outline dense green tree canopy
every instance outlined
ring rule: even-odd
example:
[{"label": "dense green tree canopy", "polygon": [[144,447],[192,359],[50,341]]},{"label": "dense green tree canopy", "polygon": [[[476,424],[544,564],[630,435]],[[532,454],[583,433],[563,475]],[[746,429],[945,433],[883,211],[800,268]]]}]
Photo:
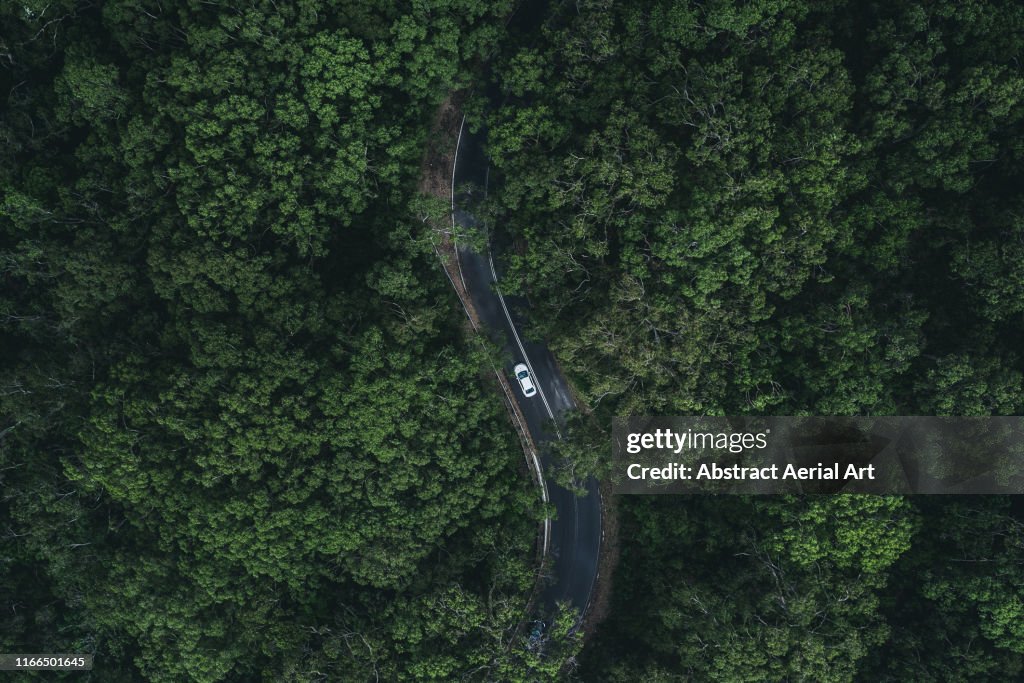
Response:
[{"label": "dense green tree canopy", "polygon": [[642,7],[627,3],[554,4],[548,18],[505,55],[495,79],[506,100],[490,114],[490,151],[501,174],[495,210],[523,248],[510,261],[512,277],[538,307],[538,334],[551,339],[558,356],[588,394],[608,404],[654,412],[805,411],[834,414],[911,412],[926,404],[941,412],[1013,413],[1021,410],[1019,276],[1021,150],[1019,135],[1024,106],[1024,78],[1019,67],[1021,12],[1015,3],[744,3],[661,2]]},{"label": "dense green tree canopy", "polygon": [[[601,472],[604,446],[589,430],[623,414],[1019,415],[1024,409],[1021,267],[1024,112],[1024,10],[1015,2],[692,2],[612,2],[553,3],[535,20],[516,23],[491,80],[502,104],[489,109],[487,136],[495,168],[489,211],[497,238],[515,246],[506,258],[510,283],[533,303],[534,336],[546,339],[595,414],[572,445],[562,447],[558,476]],[[624,544],[609,621],[584,656],[583,680],[731,681],[1008,680],[1024,667],[1018,644],[1022,572],[1017,560],[1020,510],[997,498],[956,503],[853,497],[832,499],[703,499],[621,500]]]},{"label": "dense green tree canopy", "polygon": [[[556,680],[574,669],[581,638],[567,609],[548,624],[541,647],[522,624],[535,577],[533,538],[540,509],[490,377],[491,352],[463,334],[463,318],[439,269],[418,181],[434,113],[452,91],[468,90],[493,163],[487,199],[476,209],[506,250],[507,290],[530,297],[531,336],[547,340],[592,413],[570,420],[571,439],[555,447],[551,480],[570,486],[602,468],[609,418],[629,414],[1021,414],[1024,405],[1023,12],[1011,0],[910,2],[808,0],[498,3],[463,0],[392,2],[25,1],[0,5],[0,451],[0,652],[95,652],[95,681]],[[620,501],[622,548],[611,613],[580,661],[583,681],[969,681],[1018,679],[1024,672],[1022,508],[1003,498],[682,498]]]},{"label": "dense green tree canopy", "polygon": [[508,5],[458,1],[446,3],[252,3],[236,6],[197,2],[7,3],[0,12],[0,89],[7,95],[0,117],[0,364],[1,595],[0,651],[95,652],[94,680],[432,680],[552,677],[562,662],[529,651],[519,625],[533,581],[533,537],[539,504],[517,466],[522,455],[487,376],[489,358],[461,335],[460,315],[436,262],[428,228],[410,210],[432,113],[450,91],[468,85],[474,64],[495,46]]}]

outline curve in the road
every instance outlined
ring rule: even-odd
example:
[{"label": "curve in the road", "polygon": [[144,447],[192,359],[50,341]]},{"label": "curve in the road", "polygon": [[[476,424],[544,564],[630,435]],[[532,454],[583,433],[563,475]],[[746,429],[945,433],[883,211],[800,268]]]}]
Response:
[{"label": "curve in the road", "polygon": [[[503,297],[498,286],[500,278],[489,249],[486,256],[460,245],[456,245],[459,275],[486,333],[503,346],[511,358],[521,357],[528,367],[538,388],[541,402],[516,394],[510,400],[515,400],[526,422],[526,428],[541,452],[542,464],[549,464],[547,445],[562,438],[560,423],[564,424],[565,413],[575,408],[568,386],[547,346],[540,342],[524,341],[520,333],[522,311],[526,309],[525,302],[518,297]],[[580,612],[580,618],[585,614],[596,581],[602,533],[600,496],[596,480],[589,478],[585,483],[586,495],[582,496],[546,480],[536,454],[530,454],[537,472],[544,500],[554,504],[557,515],[545,521],[544,555],[554,562],[553,582],[544,590],[543,599],[547,610],[552,611],[557,603],[566,601]],[[465,132],[463,119],[457,142],[452,177],[452,217],[454,234],[459,224],[470,229],[477,226],[476,218],[458,206],[456,187],[467,180],[485,188],[488,178],[487,162],[479,137]],[[553,406],[548,395],[558,398]],[[515,361],[510,361],[505,370],[510,370]]]}]

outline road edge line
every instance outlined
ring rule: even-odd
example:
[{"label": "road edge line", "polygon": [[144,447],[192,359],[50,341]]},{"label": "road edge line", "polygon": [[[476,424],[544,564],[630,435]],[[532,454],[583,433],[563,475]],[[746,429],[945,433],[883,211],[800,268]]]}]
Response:
[{"label": "road edge line", "polygon": [[557,421],[544,392],[539,376],[535,371],[518,334],[515,324],[511,317],[503,296],[498,285],[497,276],[489,246],[488,247],[488,260],[497,296],[507,319],[518,347],[531,374],[535,380],[536,386],[546,410],[553,423],[558,440],[563,440]]}]

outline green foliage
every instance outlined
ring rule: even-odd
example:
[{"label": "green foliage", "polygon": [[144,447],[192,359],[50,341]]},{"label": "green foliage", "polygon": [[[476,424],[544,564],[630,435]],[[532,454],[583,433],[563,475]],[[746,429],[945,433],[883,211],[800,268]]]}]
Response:
[{"label": "green foliage", "polygon": [[149,2],[27,3],[0,8],[4,105],[0,113],[0,364],[0,519],[1,651],[95,652],[94,680],[419,680],[484,679],[492,666],[526,680],[533,669],[518,630],[530,589],[537,502],[528,479],[519,474],[520,448],[486,377],[487,358],[457,334],[461,324],[413,193],[429,120],[448,91],[468,83],[475,61],[492,50],[508,7],[475,2],[344,4],[255,2],[243,7]]},{"label": "green foliage", "polygon": [[908,547],[914,525],[912,508],[904,501],[861,497],[749,500],[734,498],[657,498],[629,505],[624,532],[636,541],[627,545],[616,576],[615,619],[601,635],[582,672],[582,679],[603,678],[626,681],[641,671],[669,680],[765,681],[778,680],[852,681],[864,659],[885,642],[890,629],[878,613],[879,598],[886,584],[886,571]]},{"label": "green foliage", "polygon": [[[530,297],[536,337],[546,339],[601,425],[615,416],[663,414],[1013,415],[1024,411],[1020,186],[1024,185],[1024,74],[1021,69],[1024,10],[1014,2],[665,2],[557,2],[534,22],[523,21],[498,60],[492,82],[500,104],[489,109],[488,140],[494,163],[488,217],[516,249],[505,257],[510,287]],[[623,500],[624,540],[611,619],[585,654],[581,680],[851,681],[856,680],[1006,680],[1020,676],[1020,565],[1014,566],[1020,511],[989,500],[969,505],[860,497],[820,499]],[[559,448],[554,474],[567,484],[603,468],[602,446],[587,441],[594,429]]]},{"label": "green foliage", "polygon": [[[620,412],[748,412],[895,413],[944,402],[946,393],[913,380],[941,371],[942,358],[971,352],[974,366],[993,356],[1009,367],[1019,367],[1014,341],[1019,338],[1020,149],[1016,139],[1024,112],[1016,33],[1024,19],[1018,6],[906,5],[801,2],[697,5],[662,1],[642,8],[623,3],[583,3],[576,12],[554,10],[526,46],[505,51],[494,78],[507,100],[490,113],[489,146],[499,172],[493,195],[493,223],[519,239],[523,250],[508,258],[510,278],[536,302],[537,326],[581,389],[608,416]],[[1021,402],[1005,394],[980,400],[999,412],[1020,412]]]},{"label": "green foliage", "polygon": [[[413,190],[434,109],[450,91],[472,84],[478,63],[494,56],[492,88],[502,106],[488,109],[481,95],[468,109],[486,113],[493,189],[475,213],[514,238],[507,289],[531,297],[536,337],[547,339],[602,425],[614,414],[1018,414],[1024,409],[1022,225],[1023,9],[1013,2],[582,2],[520,7],[506,27],[513,5],[465,0],[402,3],[252,2],[245,6],[124,0],[97,3],[24,1],[0,5],[0,403],[0,651],[95,652],[94,680],[557,680],[571,671],[582,646],[573,611],[563,608],[538,645],[519,624],[533,578],[531,545],[539,510],[487,375],[491,354],[459,338],[460,314],[436,265],[433,227],[448,209]],[[1024,670],[1020,506],[1005,500],[835,498],[633,500],[622,505],[625,542],[611,619],[583,660],[584,680],[976,681],[1017,679]],[[581,418],[555,453],[554,479],[570,487],[601,468],[607,440]]]},{"label": "green foliage", "polygon": [[1019,507],[1003,497],[957,499],[955,503],[922,501],[924,527],[917,535],[914,552],[906,554],[893,568],[894,594],[883,603],[883,612],[895,628],[887,648],[874,653],[865,675],[879,681],[915,680],[928,682],[1014,679],[1024,674],[1024,658],[1020,634],[1020,608],[1024,586],[1020,573],[1022,545]]}]

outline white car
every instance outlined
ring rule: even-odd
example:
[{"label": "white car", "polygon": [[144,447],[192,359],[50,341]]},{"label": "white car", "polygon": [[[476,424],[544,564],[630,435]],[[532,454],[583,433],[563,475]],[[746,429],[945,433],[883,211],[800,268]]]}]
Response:
[{"label": "white car", "polygon": [[536,389],[526,364],[520,363],[515,366],[513,371],[518,381],[525,397],[533,397],[536,393]]}]

